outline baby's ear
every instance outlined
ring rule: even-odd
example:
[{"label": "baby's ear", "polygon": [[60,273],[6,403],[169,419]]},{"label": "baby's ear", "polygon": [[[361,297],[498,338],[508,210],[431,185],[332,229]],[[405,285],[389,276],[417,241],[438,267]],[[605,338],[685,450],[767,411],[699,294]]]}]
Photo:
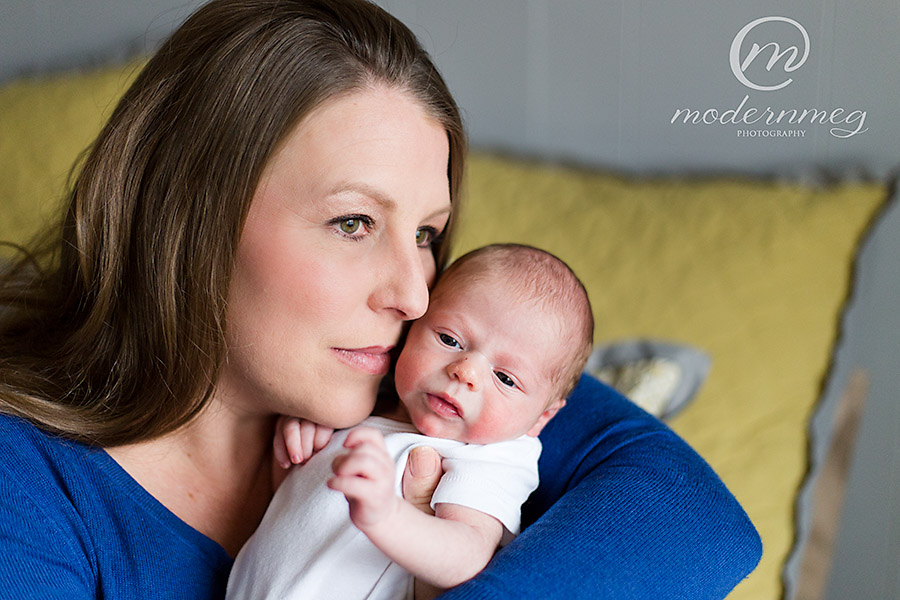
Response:
[{"label": "baby's ear", "polygon": [[549,420],[553,418],[558,411],[565,406],[566,402],[565,398],[560,398],[555,400],[546,408],[532,427],[527,433],[528,436],[537,437]]}]

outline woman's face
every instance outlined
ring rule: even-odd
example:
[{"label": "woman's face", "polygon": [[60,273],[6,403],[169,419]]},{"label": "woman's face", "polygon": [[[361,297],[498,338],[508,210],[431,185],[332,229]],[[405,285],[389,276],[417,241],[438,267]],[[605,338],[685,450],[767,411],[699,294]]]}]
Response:
[{"label": "woman's face", "polygon": [[228,359],[216,389],[222,399],[251,412],[291,414],[337,428],[356,424],[372,411],[379,381],[388,370],[389,352],[397,342],[404,322],[422,316],[428,305],[428,288],[436,273],[430,242],[445,228],[451,209],[447,174],[449,147],[445,130],[408,93],[382,86],[331,99],[310,113],[290,135],[269,162],[254,196],[238,249],[227,312]]}]

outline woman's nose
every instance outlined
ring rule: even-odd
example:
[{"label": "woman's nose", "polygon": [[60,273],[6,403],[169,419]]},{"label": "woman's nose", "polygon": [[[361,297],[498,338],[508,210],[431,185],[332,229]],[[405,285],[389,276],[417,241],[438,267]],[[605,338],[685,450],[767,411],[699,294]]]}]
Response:
[{"label": "woman's nose", "polygon": [[402,320],[414,320],[422,316],[428,307],[429,291],[429,284],[434,277],[435,268],[431,253],[411,244],[411,248],[397,248],[384,258],[384,268],[379,270],[376,276],[376,288],[370,299],[373,310],[391,310],[397,312]]},{"label": "woman's nose", "polygon": [[454,379],[458,380],[460,384],[464,385],[471,391],[479,391],[481,387],[481,380],[479,376],[479,369],[475,359],[466,354],[457,360],[449,364],[447,370],[449,376]]}]

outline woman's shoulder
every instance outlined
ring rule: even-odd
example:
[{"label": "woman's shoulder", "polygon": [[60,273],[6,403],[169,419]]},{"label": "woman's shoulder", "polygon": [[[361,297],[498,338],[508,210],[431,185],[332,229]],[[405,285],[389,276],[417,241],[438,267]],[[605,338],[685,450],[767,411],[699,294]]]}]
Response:
[{"label": "woman's shoulder", "polygon": [[0,463],[0,588],[33,593],[40,578],[51,577],[72,596],[95,593],[98,579],[109,587],[105,597],[173,597],[185,590],[190,597],[202,598],[221,597],[231,560],[222,547],[184,523],[140,487],[102,448],[89,446],[42,431],[24,419],[0,414],[0,450],[4,458]]},{"label": "woman's shoulder", "polygon": [[18,484],[39,483],[41,473],[52,472],[60,465],[68,461],[74,460],[88,452],[88,448],[75,442],[42,431],[26,419],[10,415],[0,413],[0,452],[4,458],[0,465],[0,477],[9,477],[18,478],[24,474],[28,474],[27,478],[19,479]]},{"label": "woman's shoulder", "polygon": [[90,455],[103,452],[102,449],[89,447],[77,442],[43,431],[24,418],[4,414],[0,414],[0,454],[4,457],[0,464],[0,478],[6,486],[12,486],[25,491],[39,502],[47,502],[55,495],[71,495],[74,487],[82,486],[92,478],[89,474],[98,468]]},{"label": "woman's shoulder", "polygon": [[63,438],[52,435],[41,430],[26,418],[0,412],[0,444],[6,444],[12,440],[16,440],[28,444],[29,446],[34,444],[41,445],[42,441],[57,442],[66,444],[70,444],[71,442]]},{"label": "woman's shoulder", "polygon": [[24,530],[31,526],[48,528],[65,537],[87,536],[88,528],[83,521],[83,504],[103,501],[96,492],[96,467],[90,458],[92,448],[43,431],[27,420],[19,417],[0,414],[0,452],[4,458],[0,463],[0,484],[6,492],[0,500],[0,519],[20,519],[19,525]]},{"label": "woman's shoulder", "polygon": [[81,463],[72,453],[73,448],[61,439],[42,432],[25,419],[0,413],[0,451],[4,459],[0,462],[0,529],[0,588],[28,592],[31,578],[57,564],[65,564],[68,581],[62,582],[63,575],[59,572],[60,583],[73,593],[90,589],[93,567],[87,554],[80,550],[89,539],[87,525],[79,518],[72,502],[67,496],[72,495],[71,477],[62,466],[67,462]]}]

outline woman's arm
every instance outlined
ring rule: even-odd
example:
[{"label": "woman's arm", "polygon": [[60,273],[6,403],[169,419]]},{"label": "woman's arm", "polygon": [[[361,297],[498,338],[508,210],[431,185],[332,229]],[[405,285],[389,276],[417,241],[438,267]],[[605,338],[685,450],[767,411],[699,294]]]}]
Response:
[{"label": "woman's arm", "polygon": [[563,599],[721,599],[756,566],[761,555],[761,540],[746,514],[712,469],[677,435],[606,386],[585,375],[562,411],[547,425],[540,437],[545,447],[540,460],[541,485],[523,508],[523,524],[532,523],[511,543],[500,551],[480,575],[440,596],[441,600],[506,598]]}]

